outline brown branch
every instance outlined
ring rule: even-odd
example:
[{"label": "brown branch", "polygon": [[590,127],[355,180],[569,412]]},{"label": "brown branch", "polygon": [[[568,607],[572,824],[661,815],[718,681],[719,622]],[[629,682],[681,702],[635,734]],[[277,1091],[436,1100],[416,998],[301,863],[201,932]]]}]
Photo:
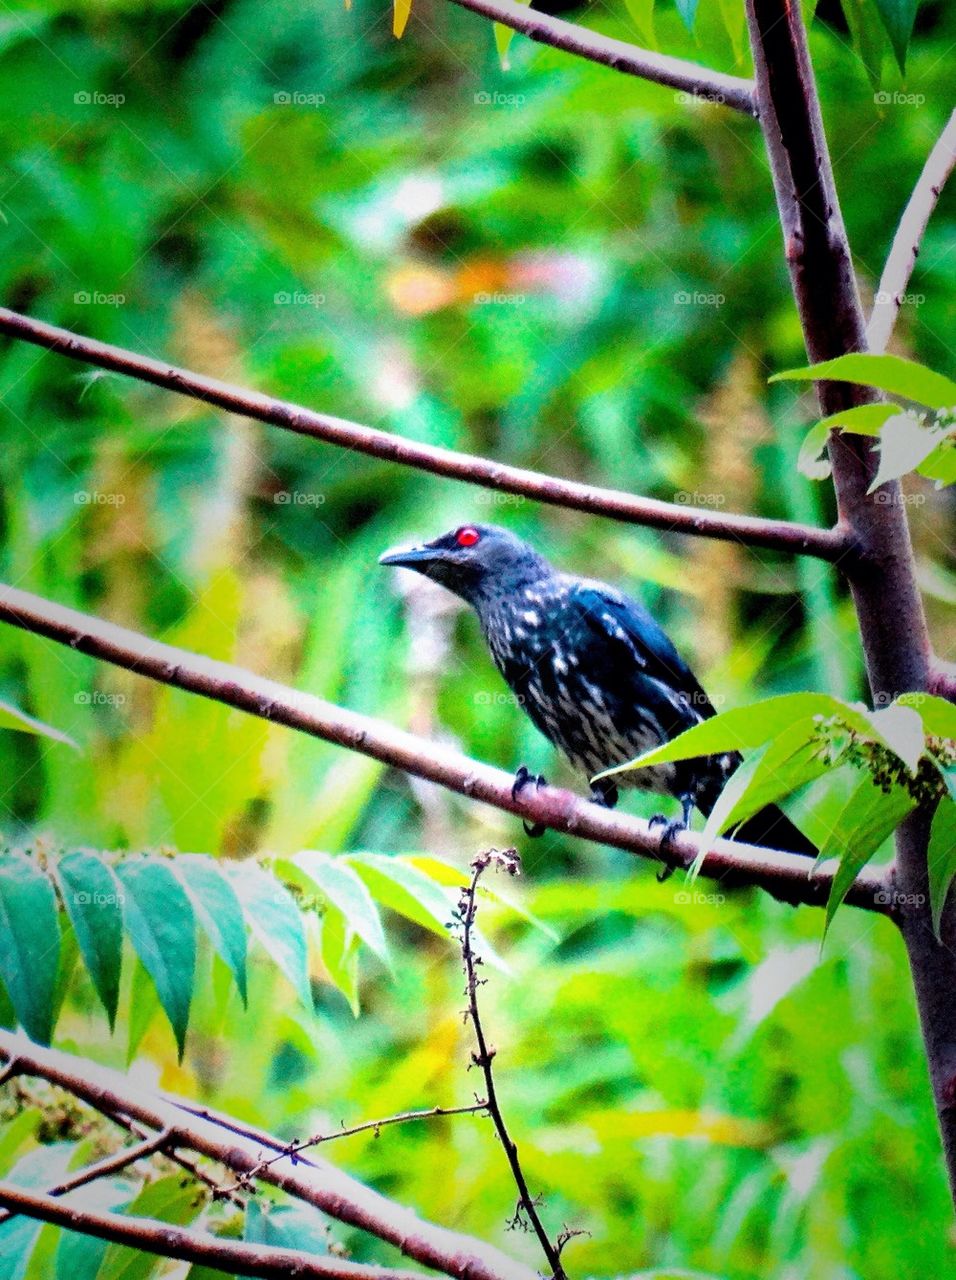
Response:
[{"label": "brown branch", "polygon": [[491,1117],[507,1159],[518,1193],[518,1205],[512,1224],[519,1225],[522,1212],[537,1237],[555,1280],[566,1280],[561,1258],[561,1250],[550,1238],[537,1211],[537,1200],[531,1193],[518,1154],[517,1145],[510,1135],[498,1098],[492,1064],[496,1051],[488,1045],[481,1019],[477,989],[485,980],[478,977],[477,970],[483,960],[474,951],[473,930],[477,907],[476,894],[481,875],[490,866],[503,869],[510,875],[518,874],[520,866],[516,849],[503,851],[491,850],[481,854],[472,862],[472,876],[468,885],[462,889],[458,907],[461,952],[466,981],[465,993],[468,1003],[465,1017],[471,1020],[478,1051],[472,1053],[472,1063],[480,1069],[484,1077],[487,1110]]},{"label": "brown branch", "polygon": [[[414,1211],[391,1201],[317,1156],[280,1162],[262,1171],[261,1179],[338,1220],[399,1248],[404,1255],[458,1280],[535,1280],[535,1273],[488,1243],[421,1219]],[[0,1029],[0,1060],[18,1059],[18,1072],[54,1083],[111,1118],[121,1115],[155,1130],[170,1130],[172,1143],[223,1164],[236,1175],[246,1173],[260,1163],[263,1145],[279,1151],[284,1144],[265,1134],[262,1141],[243,1135],[243,1127],[236,1122],[207,1119],[184,1105],[142,1089],[121,1073],[58,1050],[33,1044],[20,1034]],[[231,1261],[222,1269],[239,1271]]]},{"label": "brown branch", "polygon": [[[513,796],[513,776],[372,718],[263,678],[226,663],[191,653],[0,583],[0,619],[149,678],[200,695],[369,756],[385,764],[549,828],[658,860],[675,869],[689,869],[701,849],[699,834],[680,832],[662,847],[661,834],[643,820],[587,802],[565,790],[549,787],[525,789]],[[801,856],[721,839],[712,842],[701,873],[730,887],[752,884],[789,903],[825,905],[833,876],[832,863],[816,868]],[[885,896],[886,880],[880,871],[861,871],[846,899],[848,903],[891,915]]]},{"label": "brown branch", "polygon": [[63,1202],[51,1195],[40,1193],[6,1183],[0,1183],[0,1204],[15,1212],[74,1231],[150,1253],[211,1267],[223,1272],[255,1277],[295,1280],[422,1280],[420,1273],[352,1262],[332,1257],[321,1257],[301,1250],[235,1241],[145,1218],[95,1210]]},{"label": "brown branch", "polygon": [[357,452],[443,476],[565,508],[601,515],[618,521],[692,535],[735,541],[745,544],[852,565],[853,545],[843,528],[822,529],[781,520],[699,509],[549,476],[544,473],[504,465],[491,460],[411,440],[395,434],[334,417],[194,373],[136,353],[90,339],[0,307],[0,332],[80,361],[129,376],[252,419]]},{"label": "brown branch", "polygon": [[242,1188],[249,1187],[262,1172],[286,1157],[300,1157],[302,1152],[310,1148],[340,1139],[371,1131],[377,1136],[383,1127],[439,1117],[445,1117],[486,1112],[487,1104],[481,1101],[472,1104],[453,1107],[438,1107],[392,1115],[384,1118],[371,1120],[349,1127],[344,1127],[331,1133],[321,1134],[288,1143],[274,1156],[260,1161],[255,1168],[241,1175],[233,1187],[218,1188],[214,1193],[214,1198],[222,1198]]},{"label": "brown branch", "polygon": [[[110,1176],[161,1150],[171,1142],[172,1132],[167,1129],[151,1135],[132,1146],[120,1149],[116,1152],[64,1179],[46,1192],[47,1197],[59,1197],[101,1178]],[[0,1213],[0,1224],[17,1213],[15,1209],[2,1209]]]},{"label": "brown branch", "polygon": [[[866,348],[866,333],[807,48],[805,29],[798,0],[746,0],[762,126],[776,192],[791,279],[809,357],[814,363]],[[884,705],[901,692],[927,689],[930,682],[930,650],[925,616],[918,588],[905,506],[898,481],[870,493],[877,460],[867,437],[831,433],[829,447],[839,513],[865,557],[865,571],[854,575],[851,585],[875,705]],[[956,905],[943,914],[941,941],[934,936],[926,862],[930,817],[923,806],[898,827],[891,895],[909,957],[952,1192],[956,1199]],[[821,410],[828,415],[875,398],[872,390],[825,380],[817,384]]]},{"label": "brown branch", "polygon": [[[239,1209],[245,1210],[246,1202],[229,1187],[225,1187],[196,1162],[181,1152],[170,1149],[162,1153],[192,1178],[206,1188],[214,1200],[222,1200],[231,1203]],[[122,1115],[113,1115],[109,1118],[135,1136],[145,1137],[146,1132],[143,1126],[139,1125]]]},{"label": "brown branch", "polygon": [[683,60],[650,51],[518,4],[511,0],[451,0],[457,5],[504,25],[528,38],[611,68],[619,72],[683,91],[691,98],[726,106],[751,116],[757,115],[753,82],[714,71]]},{"label": "brown branch", "polygon": [[866,333],[869,350],[880,353],[885,350],[891,337],[902,301],[919,253],[921,242],[944,185],[956,165],[956,110],[954,110],[936,143],[929,154],[901,218],[882,274]]}]

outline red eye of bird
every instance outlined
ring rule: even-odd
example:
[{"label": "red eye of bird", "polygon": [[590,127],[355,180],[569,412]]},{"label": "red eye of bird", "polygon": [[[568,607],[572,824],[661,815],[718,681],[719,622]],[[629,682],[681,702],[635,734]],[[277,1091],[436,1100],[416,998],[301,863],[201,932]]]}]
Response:
[{"label": "red eye of bird", "polygon": [[457,545],[465,548],[473,546],[480,540],[480,534],[478,529],[472,526],[465,526],[457,530],[455,537]]}]

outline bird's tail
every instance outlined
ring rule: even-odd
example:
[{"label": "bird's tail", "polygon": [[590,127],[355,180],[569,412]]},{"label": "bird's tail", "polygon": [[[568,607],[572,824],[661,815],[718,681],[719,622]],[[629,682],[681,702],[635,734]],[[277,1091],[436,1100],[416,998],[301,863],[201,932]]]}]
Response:
[{"label": "bird's tail", "polygon": [[777,805],[768,805],[743,823],[732,834],[732,838],[745,843],[759,845],[816,858],[818,850],[813,844],[795,825]]}]

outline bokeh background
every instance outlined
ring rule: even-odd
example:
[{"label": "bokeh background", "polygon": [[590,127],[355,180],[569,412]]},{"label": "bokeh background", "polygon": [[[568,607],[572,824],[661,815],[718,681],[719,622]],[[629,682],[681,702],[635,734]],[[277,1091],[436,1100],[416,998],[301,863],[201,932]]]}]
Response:
[{"label": "bokeh background", "polygon": [[[412,437],[682,503],[828,522],[832,494],[797,474],[796,453],[813,404],[767,376],[804,360],[760,138],[754,122],[515,39],[503,70],[489,24],[440,0],[419,0],[401,42],[383,0],[301,5],[287,0],[38,0],[0,6],[0,294],[5,304],[116,344]],[[0,632],[0,694],[76,737],[82,750],[0,733],[3,838],[40,847],[166,848],[240,858],[307,849],[433,854],[464,868],[478,847],[518,841],[527,874],[511,892],[539,923],[489,908],[488,926],[508,966],[482,990],[505,1104],[548,1220],[586,1229],[565,1256],[575,1275],[617,1275],[663,1265],[730,1277],[885,1280],[946,1274],[954,1261],[948,1202],[902,946],[887,922],[844,909],[820,952],[822,918],[745,893],[690,892],[625,855],[554,836],[528,843],[516,823],[322,744],[116,672],[39,639]],[[0,348],[0,561],[12,583],[380,716],[510,769],[525,759],[559,781],[569,778],[499,685],[472,620],[447,597],[375,565],[385,546],[472,519],[507,522],[565,567],[614,579],[655,610],[720,706],[794,688],[864,694],[852,607],[828,566],[622,526],[439,480],[268,429],[14,343]],[[82,972],[68,985],[59,1042],[114,1065],[136,1048],[139,1071],[289,1136],[415,1107],[471,1100],[460,974],[454,948],[390,915],[394,973],[363,955],[358,1018],[314,959],[315,1011],[304,1010],[272,965],[255,966],[248,1011],[210,975],[201,982],[183,1065],[161,1011],[129,1025],[135,966],[127,965],[124,1012],[112,1037]],[[838,4],[822,4],[811,35],[840,193],[864,293],[871,296],[900,210],[951,105],[956,16],[947,4],[922,5],[905,82],[885,52],[879,90],[854,51]],[[515,1199],[489,1126],[467,1117],[347,1140],[334,1154],[393,1197],[536,1262],[534,1240],[505,1229]],[[952,374],[954,201],[945,196],[924,243],[895,348]],[[915,540],[937,651],[954,655],[951,504],[919,479],[908,485]],[[669,6],[654,15],[660,48],[747,74],[738,6],[702,0],[695,39]],[[618,0],[571,14],[634,40],[635,18]],[[5,1168],[30,1136],[0,1145]],[[359,1259],[368,1246],[340,1233]]]}]

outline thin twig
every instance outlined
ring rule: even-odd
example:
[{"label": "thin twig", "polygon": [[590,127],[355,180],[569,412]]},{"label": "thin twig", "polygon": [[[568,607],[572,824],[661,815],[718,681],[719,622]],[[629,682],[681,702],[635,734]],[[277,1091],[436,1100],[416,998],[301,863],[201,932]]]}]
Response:
[{"label": "thin twig", "polygon": [[[243,1211],[246,1207],[246,1202],[230,1188],[224,1186],[196,1162],[181,1152],[172,1148],[162,1153],[191,1177],[207,1189],[213,1199],[227,1201]],[[138,1137],[144,1134],[144,1127],[120,1114],[114,1114],[109,1117],[116,1123]]]},{"label": "thin twig", "polygon": [[[111,1176],[160,1150],[172,1141],[174,1135],[170,1128],[151,1135],[131,1147],[124,1148],[81,1170],[48,1189],[46,1195],[50,1197],[59,1197],[101,1178]],[[0,1209],[0,1224],[17,1215],[16,1209]]]},{"label": "thin twig", "polygon": [[725,106],[752,116],[757,113],[753,83],[679,59],[650,51],[518,4],[511,0],[451,0],[456,4],[517,31],[528,38],[611,68],[619,72],[681,90],[690,101],[704,101]]},{"label": "thin twig", "polygon": [[903,298],[918,256],[925,230],[945,184],[956,165],[956,110],[954,110],[926,160],[902,216],[883,270],[866,333],[869,349],[877,354],[885,351],[891,337]]},{"label": "thin twig", "polygon": [[[514,776],[377,720],[257,676],[232,665],[191,653],[0,583],[0,619],[159,682],[189,691],[341,746],[549,828],[631,852],[680,870],[692,866],[701,849],[700,835],[681,831],[662,845],[660,832],[644,821],[617,810],[610,810],[555,787],[528,788],[513,796]],[[720,839],[710,845],[701,873],[728,886],[756,886],[785,902],[826,905],[835,864],[810,865],[803,856]],[[858,874],[845,901],[884,914],[891,914],[884,872],[868,868]]]},{"label": "thin twig", "polygon": [[299,1250],[236,1241],[150,1219],[94,1210],[66,1203],[54,1197],[9,1184],[0,1184],[0,1203],[9,1209],[58,1226],[147,1252],[211,1267],[224,1272],[256,1277],[300,1280],[421,1280],[420,1273],[352,1262],[331,1257],[321,1257]]},{"label": "thin twig", "polygon": [[239,1175],[234,1186],[221,1188],[213,1194],[219,1199],[242,1188],[249,1188],[263,1171],[285,1158],[291,1158],[294,1165],[297,1161],[300,1153],[312,1147],[373,1130],[376,1137],[381,1129],[388,1126],[439,1117],[481,1113],[487,1111],[487,1104],[480,1100],[473,1104],[451,1107],[438,1107],[392,1115],[384,1118],[364,1122],[329,1133],[321,1134],[288,1143],[283,1150],[272,1156],[259,1162],[255,1167]]},{"label": "thin twig", "polygon": [[252,419],[357,452],[439,475],[561,507],[601,515],[617,521],[675,532],[725,540],[838,562],[848,572],[854,567],[854,545],[840,526],[828,530],[779,520],[701,509],[576,482],[411,440],[402,436],[328,415],[176,367],[128,350],[105,344],[0,307],[0,332],[80,361],[108,369]]},{"label": "thin twig", "polygon": [[477,907],[476,893],[481,876],[490,865],[513,876],[519,873],[520,863],[515,849],[500,851],[493,849],[478,855],[472,863],[472,876],[468,885],[463,888],[458,906],[461,952],[466,981],[465,992],[468,1003],[466,1016],[471,1022],[478,1050],[472,1053],[472,1063],[480,1069],[484,1078],[487,1110],[492,1119],[508,1161],[518,1192],[518,1207],[512,1222],[518,1226],[522,1212],[537,1237],[555,1280],[566,1280],[559,1246],[552,1242],[538,1214],[536,1198],[532,1196],[519,1159],[517,1145],[511,1137],[498,1099],[492,1065],[496,1050],[488,1045],[481,1019],[477,988],[486,981],[478,977],[477,971],[483,962],[474,950],[473,930]]}]

